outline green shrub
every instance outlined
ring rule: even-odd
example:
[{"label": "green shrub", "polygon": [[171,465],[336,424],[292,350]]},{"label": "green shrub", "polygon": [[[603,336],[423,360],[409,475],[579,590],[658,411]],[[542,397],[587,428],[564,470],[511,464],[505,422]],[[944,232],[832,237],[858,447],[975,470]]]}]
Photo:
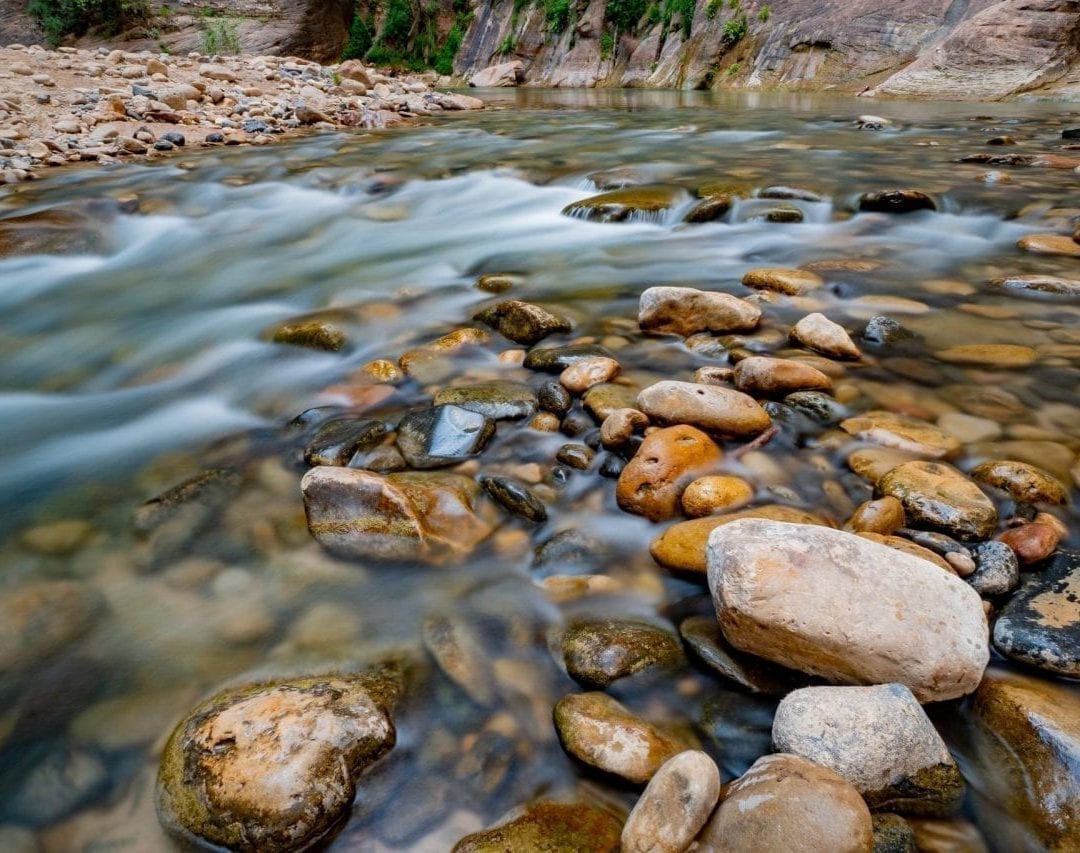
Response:
[{"label": "green shrub", "polygon": [[728,0],[728,5],[731,10],[737,12],[741,11],[741,0]]},{"label": "green shrub", "polygon": [[[672,0],[671,5],[671,13],[678,13],[680,17],[681,28],[684,38],[689,38],[692,28],[694,14],[696,6],[695,0]],[[671,19],[671,14],[669,13],[668,21]]]},{"label": "green shrub", "polygon": [[723,6],[723,0],[708,0],[705,10],[706,16],[709,20],[713,20]]},{"label": "green shrub", "polygon": [[462,44],[469,20],[467,15],[459,15],[438,52],[434,64],[434,68],[439,74],[449,75],[453,74],[453,61]]},{"label": "green shrub", "polygon": [[619,32],[628,32],[634,30],[648,10],[648,0],[608,0],[605,11],[605,19]]},{"label": "green shrub", "polygon": [[240,45],[237,22],[224,19],[218,19],[208,23],[202,35],[200,51],[206,55],[224,54],[236,54],[240,52]]},{"label": "green shrub", "polygon": [[509,32],[496,49],[496,55],[507,55],[513,53],[516,49],[516,39],[513,32]]},{"label": "green shrub", "polygon": [[389,0],[381,37],[381,41],[393,45],[401,46],[405,44],[412,29],[414,20],[412,8],[408,0]]},{"label": "green shrub", "polygon": [[150,15],[149,0],[29,0],[27,12],[37,20],[44,31],[48,42],[55,47],[66,35],[82,36],[93,28],[100,28],[107,35],[114,35],[128,27],[148,19]]},{"label": "green shrub", "polygon": [[562,33],[570,25],[573,9],[571,0],[544,0],[545,19],[549,32]]},{"label": "green shrub", "polygon": [[736,61],[729,66],[726,73],[730,77],[736,76],[741,69],[741,62]]},{"label": "green shrub", "polygon": [[352,59],[362,59],[371,48],[374,41],[375,26],[373,18],[365,18],[358,14],[354,18],[350,27],[349,38],[341,57],[342,61]]},{"label": "green shrub", "polygon": [[771,7],[767,5],[762,7],[757,16],[759,21],[763,23],[768,21],[771,16]]},{"label": "green shrub", "polygon": [[600,58],[605,61],[611,57],[615,44],[613,35],[610,31],[606,30],[601,34],[600,41]]},{"label": "green shrub", "polygon": [[729,44],[734,44],[741,40],[746,34],[748,29],[748,24],[746,16],[745,15],[731,19],[725,22],[722,28],[722,39]]}]

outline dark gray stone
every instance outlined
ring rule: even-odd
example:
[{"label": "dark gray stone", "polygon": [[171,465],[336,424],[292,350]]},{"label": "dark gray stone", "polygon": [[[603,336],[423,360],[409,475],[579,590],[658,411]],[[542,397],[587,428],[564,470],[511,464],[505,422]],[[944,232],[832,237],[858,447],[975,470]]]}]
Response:
[{"label": "dark gray stone", "polygon": [[571,365],[584,359],[599,356],[614,358],[613,354],[607,349],[599,345],[593,344],[575,344],[560,347],[533,349],[528,352],[524,361],[524,368],[552,373],[560,373]]},{"label": "dark gray stone", "polygon": [[1020,580],[1019,564],[1015,552],[1003,542],[991,540],[972,547],[971,552],[976,564],[976,571],[965,579],[980,595],[987,596],[999,595],[1010,592],[1018,587]]},{"label": "dark gray stone", "polygon": [[936,210],[936,204],[928,195],[916,190],[904,189],[872,192],[866,193],[860,197],[858,207],[860,211],[866,211],[890,213],[907,213],[922,210]]},{"label": "dark gray stone", "polygon": [[482,415],[457,406],[443,405],[411,412],[402,419],[397,429],[397,445],[406,461],[413,469],[428,469],[449,466],[479,454],[495,432],[494,421]]},{"label": "dark gray stone", "polygon": [[385,436],[387,432],[385,425],[378,421],[367,419],[351,419],[331,420],[322,425],[307,446],[304,454],[305,462],[311,466],[321,465],[344,466],[359,452],[367,451],[377,445]]},{"label": "dark gray stone", "polygon": [[530,387],[522,383],[506,381],[494,381],[472,385],[446,388],[438,392],[434,398],[435,405],[454,405],[495,420],[527,418],[535,413],[538,404],[537,397]]},{"label": "dark gray stone", "polygon": [[509,477],[489,475],[481,478],[480,483],[487,493],[501,506],[512,514],[540,523],[547,519],[547,513],[543,504],[527,486]]}]

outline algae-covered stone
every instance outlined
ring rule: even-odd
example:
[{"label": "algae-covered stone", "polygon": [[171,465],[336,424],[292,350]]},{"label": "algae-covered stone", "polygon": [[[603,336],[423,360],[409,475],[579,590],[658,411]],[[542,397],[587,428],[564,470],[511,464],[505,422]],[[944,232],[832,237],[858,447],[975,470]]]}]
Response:
[{"label": "algae-covered stone", "polygon": [[876,813],[872,815],[873,821],[873,853],[918,853],[915,832],[910,823],[899,815],[890,813]]},{"label": "algae-covered stone", "polygon": [[343,349],[347,342],[346,333],[330,322],[315,319],[280,324],[267,332],[267,336],[272,342],[325,351],[337,352]]},{"label": "algae-covered stone", "polygon": [[481,415],[494,420],[526,418],[535,413],[538,404],[537,395],[527,384],[509,381],[494,381],[472,385],[451,387],[442,389],[435,394],[433,402],[436,407],[446,404],[455,406]]},{"label": "algae-covered stone", "polygon": [[496,330],[505,337],[516,343],[531,345],[554,333],[571,331],[572,325],[569,320],[538,305],[518,300],[508,300],[496,304],[476,314],[474,318]]},{"label": "algae-covered stone", "polygon": [[523,363],[525,368],[551,373],[561,373],[568,367],[582,360],[597,357],[613,357],[611,351],[602,346],[595,344],[571,344],[567,346],[535,348],[529,350]]},{"label": "algae-covered stone", "polygon": [[685,200],[687,195],[680,187],[655,185],[627,187],[599,194],[573,203],[563,208],[561,214],[591,221],[609,223],[631,221],[659,221],[663,214]]},{"label": "algae-covered stone", "polygon": [[224,691],[199,705],[176,727],[163,752],[158,778],[157,807],[164,827],[181,838],[244,851],[288,851],[308,849],[325,839],[349,810],[361,773],[393,747],[396,733],[389,712],[401,688],[400,673],[389,668],[355,675],[327,676],[241,686]]},{"label": "algae-covered stone", "polygon": [[314,466],[318,465],[339,466],[346,465],[356,453],[371,449],[385,437],[387,431],[383,422],[366,419],[347,418],[332,420],[320,426],[315,435],[305,448],[304,455],[305,463]]},{"label": "algae-covered stone", "polygon": [[1014,500],[1026,503],[1046,503],[1061,504],[1066,502],[1067,493],[1064,485],[1054,476],[1031,464],[1010,460],[995,460],[978,465],[971,471],[971,475],[975,480],[1006,491]]},{"label": "algae-covered stone", "polygon": [[466,836],[454,846],[453,853],[515,853],[519,851],[534,851],[543,853],[618,853],[622,820],[607,809],[583,804],[565,804],[545,801],[530,805],[521,814],[494,827]]},{"label": "algae-covered stone", "polygon": [[912,461],[893,468],[878,480],[875,491],[880,496],[893,496],[902,502],[908,521],[943,531],[961,539],[988,539],[997,527],[997,513],[994,505],[975,484],[952,466],[940,462]]},{"label": "algae-covered stone", "polygon": [[509,477],[490,475],[481,478],[480,483],[489,496],[510,513],[527,519],[534,522],[541,523],[547,519],[547,511],[541,500],[525,485]]},{"label": "algae-covered stone", "polygon": [[564,630],[562,640],[562,651],[568,674],[586,688],[603,689],[618,680],[652,668],[670,669],[684,662],[681,646],[678,640],[671,632],[652,624],[638,620],[582,618],[571,621]]}]

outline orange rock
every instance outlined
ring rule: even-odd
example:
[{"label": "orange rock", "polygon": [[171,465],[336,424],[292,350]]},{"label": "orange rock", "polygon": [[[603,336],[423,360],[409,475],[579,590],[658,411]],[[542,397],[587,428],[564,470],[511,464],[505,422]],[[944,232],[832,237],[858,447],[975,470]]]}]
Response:
[{"label": "orange rock", "polygon": [[625,511],[644,516],[653,521],[667,520],[678,514],[680,497],[685,486],[698,475],[720,461],[723,452],[706,434],[691,426],[681,425],[659,430],[647,436],[619,477],[616,493],[618,504]]},{"label": "orange rock", "polygon": [[1057,547],[1061,539],[1059,530],[1048,524],[1036,522],[1012,528],[999,535],[998,539],[1006,544],[1015,552],[1020,563],[1025,564],[1036,563],[1049,557]]}]

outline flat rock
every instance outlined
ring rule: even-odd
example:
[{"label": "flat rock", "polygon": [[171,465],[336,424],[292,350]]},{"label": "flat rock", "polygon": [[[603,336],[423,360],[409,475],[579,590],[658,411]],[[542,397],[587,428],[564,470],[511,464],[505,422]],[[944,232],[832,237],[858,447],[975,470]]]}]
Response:
[{"label": "flat rock", "polygon": [[690,616],[679,625],[680,634],[687,645],[712,672],[752,693],[758,693],[773,696],[784,696],[796,686],[805,683],[805,676],[735,649],[724,637],[714,616]]},{"label": "flat rock", "polygon": [[652,668],[671,669],[684,662],[681,644],[671,632],[651,623],[627,619],[613,619],[579,618],[571,621],[564,630],[562,638],[562,651],[568,674],[587,689],[603,689],[621,679]]},{"label": "flat rock", "polygon": [[538,305],[517,300],[506,300],[483,310],[475,315],[474,319],[491,327],[510,340],[525,345],[531,345],[554,333],[569,332],[572,328],[570,321],[564,317],[557,315]]},{"label": "flat rock", "polygon": [[713,531],[719,527],[742,519],[753,518],[811,525],[818,524],[827,526],[827,521],[811,512],[782,505],[764,505],[730,513],[694,519],[674,524],[653,540],[650,546],[650,554],[661,566],[676,571],[703,574],[707,571],[706,549],[709,538]]},{"label": "flat rock", "polygon": [[895,682],[907,685],[921,702],[958,698],[974,690],[988,661],[987,624],[980,597],[960,579],[927,562],[848,533],[817,526],[748,519],[719,527],[708,539],[708,578],[722,631],[734,647],[788,667],[846,684],[875,684]]},{"label": "flat rock", "polygon": [[790,359],[782,359],[757,356],[751,356],[738,362],[734,369],[733,379],[737,390],[755,396],[783,396],[793,392],[809,390],[828,390],[833,386],[829,377],[811,365]]},{"label": "flat rock", "polygon": [[684,423],[712,433],[733,438],[756,436],[771,425],[770,418],[761,406],[748,395],[727,388],[676,381],[661,381],[645,388],[637,396],[636,407],[655,420],[662,423]]},{"label": "flat rock", "polygon": [[1030,366],[1037,360],[1037,352],[1032,348],[1027,346],[1006,344],[972,344],[968,345],[960,345],[937,351],[934,356],[942,361],[959,364],[995,368],[1018,368]]},{"label": "flat rock", "polygon": [[860,359],[861,353],[845,329],[820,313],[815,312],[804,317],[793,327],[790,334],[792,339],[806,347],[827,356],[843,359]]},{"label": "flat rock", "polygon": [[301,482],[309,530],[324,547],[343,556],[382,560],[416,560],[432,562],[464,557],[493,530],[493,524],[476,508],[480,489],[472,479],[461,475],[444,473],[403,473],[383,475],[356,469],[317,467],[308,471]]},{"label": "flat rock", "polygon": [[807,292],[819,289],[825,285],[825,280],[814,272],[799,269],[772,267],[753,269],[745,273],[741,281],[744,286],[758,290],[768,290],[788,295],[801,295]]},{"label": "flat rock", "polygon": [[1017,244],[1019,248],[1030,253],[1057,256],[1072,257],[1080,257],[1080,245],[1069,236],[1054,234],[1035,234],[1022,237]]},{"label": "flat rock", "polygon": [[627,187],[595,195],[568,205],[561,211],[563,215],[595,222],[611,223],[632,221],[641,222],[660,222],[666,212],[685,200],[687,195],[680,187],[656,185]]},{"label": "flat rock", "polygon": [[961,448],[960,442],[949,433],[923,420],[883,410],[875,410],[843,420],[840,424],[841,429],[858,439],[910,454],[929,456],[936,458],[948,458],[958,453]]},{"label": "flat rock", "polygon": [[699,332],[728,333],[753,331],[760,321],[761,310],[754,304],[725,293],[703,291],[691,288],[666,286],[647,288],[640,297],[638,322],[643,330],[675,334],[686,337]]},{"label": "flat rock", "polygon": [[624,511],[644,516],[653,521],[665,520],[678,515],[682,492],[690,482],[716,465],[722,458],[723,452],[708,435],[691,426],[680,425],[657,430],[646,437],[619,476],[616,493],[617,503]]},{"label": "flat rock", "polygon": [[414,469],[429,469],[453,465],[479,454],[495,432],[494,420],[484,415],[459,406],[446,404],[409,412],[401,420],[397,429],[397,445],[406,461]]},{"label": "flat rock", "polygon": [[526,355],[523,366],[527,369],[542,371],[550,373],[561,373],[567,368],[578,361],[595,357],[613,357],[611,351],[602,346],[595,344],[571,344],[566,346],[556,347],[533,348]]},{"label": "flat rock", "polygon": [[614,699],[603,693],[568,694],[556,704],[554,712],[555,725],[562,744],[568,753],[591,766],[639,785],[649,781],[662,764],[679,753],[696,745],[669,734],[638,717]]},{"label": "flat rock", "polygon": [[993,639],[995,647],[1005,656],[1053,674],[1074,678],[1080,677],[1080,551],[1060,551],[1042,572],[1028,574],[1020,587],[1003,608],[994,626]]},{"label": "flat rock", "polygon": [[869,687],[807,687],[789,693],[779,704],[773,722],[773,744],[776,751],[794,754],[831,769],[850,782],[872,809],[927,814],[949,813],[958,807],[965,788],[956,764],[937,731],[910,690],[902,684],[888,684]]},{"label": "flat rock", "polygon": [[698,850],[709,853],[758,850],[774,853],[804,853],[808,851],[828,851],[832,853],[870,853],[873,837],[871,815],[865,803],[853,786],[836,773],[797,756],[780,753],[759,758],[745,774],[727,788],[721,802],[699,838]]},{"label": "flat rock", "polygon": [[1080,279],[1074,279],[1048,275],[1036,275],[1015,275],[993,280],[994,285],[1008,291],[1023,294],[1048,294],[1066,296],[1080,296]]},{"label": "flat rock", "polygon": [[720,775],[715,763],[706,753],[689,749],[673,757],[663,764],[652,778],[628,817],[621,835],[621,853],[682,853],[686,851],[715,808],[720,792]]},{"label": "flat rock", "polygon": [[240,850],[288,851],[306,848],[329,836],[351,805],[360,774],[395,745],[395,731],[388,711],[400,687],[384,672],[357,675],[316,677],[268,684],[253,684],[224,691],[199,705],[176,728],[165,747],[158,776],[157,800],[159,817],[166,829],[182,838]]},{"label": "flat rock", "polygon": [[621,818],[606,809],[583,804],[571,804],[542,801],[529,806],[518,815],[492,828],[471,834],[460,840],[453,848],[453,853],[506,853],[510,851],[568,851],[580,851],[584,853],[618,853],[622,823]]},{"label": "flat rock", "polygon": [[534,414],[538,405],[537,394],[527,384],[510,381],[493,381],[473,385],[457,386],[441,389],[435,394],[433,402],[436,407],[443,405],[453,405],[495,420],[528,418]]},{"label": "flat rock", "polygon": [[1004,490],[1015,500],[1022,503],[1041,503],[1064,504],[1068,498],[1065,486],[1054,476],[1031,464],[1012,460],[995,460],[978,465],[969,472],[974,480]]},{"label": "flat rock", "polygon": [[880,496],[891,496],[900,500],[910,523],[942,531],[963,540],[986,539],[992,535],[997,525],[997,511],[990,499],[969,479],[956,469],[942,462],[912,461],[895,467],[878,480],[874,491]]}]

